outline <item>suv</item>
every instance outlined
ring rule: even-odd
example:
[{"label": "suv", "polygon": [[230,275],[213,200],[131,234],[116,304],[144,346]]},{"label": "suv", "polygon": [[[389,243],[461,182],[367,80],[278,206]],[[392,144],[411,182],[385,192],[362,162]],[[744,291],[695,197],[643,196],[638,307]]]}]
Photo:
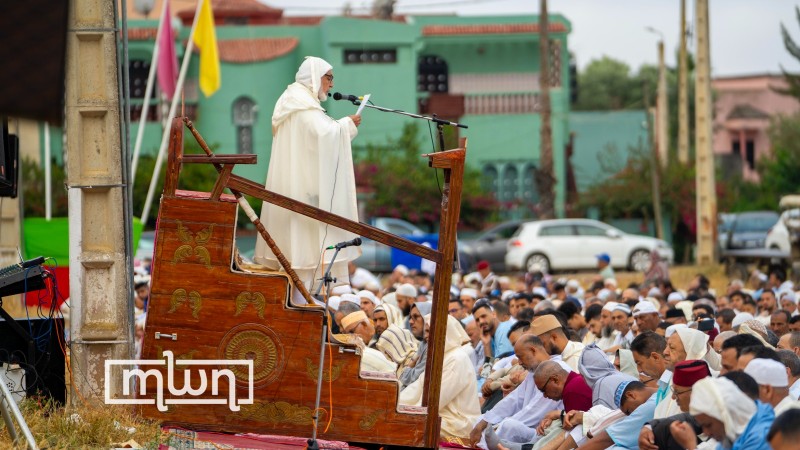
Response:
[{"label": "suv", "polygon": [[775,211],[755,211],[753,212],[745,212],[737,214],[729,229],[726,239],[725,249],[758,249],[765,248],[767,235],[770,229],[778,222],[779,216]]},{"label": "suv", "polygon": [[530,272],[539,270],[550,273],[554,270],[583,269],[591,269],[596,267],[596,254],[607,253],[611,256],[611,267],[645,272],[650,267],[650,252],[657,249],[660,257],[671,263],[673,259],[673,250],[666,241],[649,237],[629,234],[602,222],[589,219],[555,219],[524,223],[518,232],[509,242],[506,257],[506,266],[509,270],[520,269]]}]

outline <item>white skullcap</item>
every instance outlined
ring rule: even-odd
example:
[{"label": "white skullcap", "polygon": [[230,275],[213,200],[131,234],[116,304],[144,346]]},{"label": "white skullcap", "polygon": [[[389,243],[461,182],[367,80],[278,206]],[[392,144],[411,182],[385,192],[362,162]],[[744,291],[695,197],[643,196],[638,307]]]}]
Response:
[{"label": "white skullcap", "polygon": [[373,294],[376,290],[378,293],[381,289],[378,283],[374,281],[370,281],[365,285],[365,289],[369,291],[373,291]]},{"label": "white skullcap", "polygon": [[615,287],[617,287],[617,283],[616,279],[612,278],[606,278],[604,281],[604,285],[608,285],[609,284]]},{"label": "white skullcap", "polygon": [[478,295],[478,293],[476,289],[472,288],[462,288],[460,292],[460,296],[465,296],[473,298],[473,299],[477,299]]},{"label": "white skullcap", "polygon": [[333,310],[338,311],[339,306],[341,299],[339,296],[332,296],[328,298],[328,306],[333,309]]},{"label": "white skullcap", "polygon": [[633,309],[632,314],[633,312],[633,317],[637,317],[643,314],[651,314],[653,313],[658,314],[658,311],[653,304],[647,300],[638,302]]},{"label": "white skullcap", "polygon": [[404,265],[402,264],[398,264],[393,270],[393,271],[398,272],[402,275],[405,276],[407,276],[409,272],[408,268]]},{"label": "white skullcap", "polygon": [[781,300],[785,298],[793,302],[793,303],[797,303],[797,297],[794,291],[788,290],[790,291],[785,291],[782,293],[780,298]]},{"label": "white skullcap", "polygon": [[739,326],[745,322],[749,320],[753,320],[754,318],[752,314],[746,312],[742,312],[742,313],[737,314],[734,318],[732,322],[732,327],[735,328]]},{"label": "white skullcap", "polygon": [[619,303],[613,308],[612,312],[620,311],[623,312],[629,316],[631,315],[631,309],[627,304],[623,303]]},{"label": "white skullcap", "polygon": [[352,289],[350,285],[344,284],[346,285],[341,285],[337,286],[332,289],[332,294],[341,296],[343,294],[352,294]]},{"label": "white skullcap", "polygon": [[679,292],[676,291],[669,294],[668,298],[667,296],[667,301],[671,303],[672,302],[679,302],[684,300],[684,299],[683,295]]},{"label": "white skullcap", "polygon": [[508,300],[516,294],[516,292],[512,290],[507,290],[503,292],[501,296],[501,300],[506,301]]},{"label": "white skullcap", "polygon": [[545,288],[540,286],[539,286],[532,288],[532,293],[535,294],[541,295],[542,297],[547,298],[549,294]]},{"label": "white skullcap", "polygon": [[604,288],[599,291],[598,292],[597,297],[602,300],[605,301],[611,294],[611,290]]},{"label": "white skullcap", "polygon": [[370,291],[368,290],[363,290],[361,291],[360,291],[356,294],[359,298],[364,297],[369,299],[376,306],[381,304],[380,300]]},{"label": "white skullcap", "polygon": [[417,297],[417,290],[415,286],[409,283],[404,283],[398,287],[396,291],[396,295],[400,295],[410,297]]},{"label": "white skullcap", "polygon": [[566,284],[566,287],[577,289],[580,289],[580,283],[575,279],[569,279]]},{"label": "white skullcap", "polygon": [[613,302],[608,302],[604,305],[602,309],[606,310],[610,312],[613,312],[615,308],[619,303],[615,302],[611,301]]},{"label": "white skullcap", "polygon": [[785,365],[772,359],[757,358],[750,361],[743,371],[754,378],[756,382],[760,385],[776,387],[788,387],[789,383]]},{"label": "white skullcap", "polygon": [[666,328],[665,333],[665,338],[668,338],[677,331],[678,328],[685,328],[689,327],[685,324],[674,324]]},{"label": "white skullcap", "polygon": [[360,301],[359,297],[353,294],[342,294],[340,297],[340,304],[343,302],[349,302],[358,305],[360,308]]},{"label": "white skullcap", "polygon": [[647,296],[648,297],[661,296],[662,294],[661,290],[655,286],[648,291]]},{"label": "white skullcap", "polygon": [[499,284],[506,284],[511,282],[510,278],[507,276],[502,276],[497,279]]}]

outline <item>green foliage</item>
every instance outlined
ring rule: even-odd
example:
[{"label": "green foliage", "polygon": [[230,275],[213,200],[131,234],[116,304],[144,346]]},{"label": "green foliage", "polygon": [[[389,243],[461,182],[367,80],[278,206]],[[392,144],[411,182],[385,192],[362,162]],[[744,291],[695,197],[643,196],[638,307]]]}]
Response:
[{"label": "green foliage", "polygon": [[[778,89],[778,91],[784,94],[794,96],[792,97],[800,98],[800,75],[792,74],[788,72],[782,67],[780,68],[789,87],[785,89]],[[800,46],[798,46],[792,38],[785,26],[781,23],[781,33],[785,48],[795,59],[800,60]],[[800,7],[796,7],[796,17],[798,22],[800,22]]]},{"label": "green foliage", "polygon": [[[355,149],[356,159],[356,181],[359,191],[371,193],[365,208],[368,216],[394,217],[404,219],[416,224],[425,224],[431,229],[436,229],[440,219],[441,197],[440,190],[444,182],[442,172],[430,169],[427,165],[427,159],[420,156],[428,151],[423,151],[419,134],[419,127],[415,124],[407,124],[398,138],[381,145],[371,144]],[[478,229],[497,212],[497,203],[481,186],[481,175],[477,170],[466,167],[463,182],[461,214],[461,224],[469,228]],[[446,148],[454,148],[455,135],[446,136]]]},{"label": "green foliage", "polygon": [[[20,169],[20,189],[22,193],[23,215],[27,217],[45,217],[45,182],[44,169],[38,162],[25,158],[22,162]],[[52,217],[66,217],[68,212],[68,202],[65,181],[66,176],[63,166],[53,163],[51,168],[52,188]]]}]

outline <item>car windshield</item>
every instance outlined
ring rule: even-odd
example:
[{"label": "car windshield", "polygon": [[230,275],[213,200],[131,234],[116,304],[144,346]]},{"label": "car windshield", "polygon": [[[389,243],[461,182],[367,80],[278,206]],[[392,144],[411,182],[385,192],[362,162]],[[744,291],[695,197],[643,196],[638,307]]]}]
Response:
[{"label": "car windshield", "polygon": [[779,217],[777,214],[761,214],[757,215],[746,215],[741,216],[736,220],[734,232],[767,232],[777,221]]}]

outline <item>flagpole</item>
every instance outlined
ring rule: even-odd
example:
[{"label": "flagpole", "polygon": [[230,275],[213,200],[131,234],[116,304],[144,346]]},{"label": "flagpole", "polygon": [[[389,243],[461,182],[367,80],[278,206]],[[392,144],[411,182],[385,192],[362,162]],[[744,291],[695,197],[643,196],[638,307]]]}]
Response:
[{"label": "flagpole", "polygon": [[157,66],[157,61],[159,50],[159,44],[162,28],[164,25],[167,7],[167,0],[162,4],[162,9],[158,25],[148,78],[137,133],[132,159],[130,182],[130,190],[132,193],[134,184],[140,151],[151,99]]},{"label": "flagpole", "polygon": [[[200,10],[205,0],[198,0],[197,6],[180,71],[175,91],[172,100],[166,123],[170,124],[175,114],[178,102],[181,97],[183,86],[194,46],[193,40],[197,24],[200,14]],[[147,194],[142,214],[140,218],[143,226],[147,224],[148,216],[152,202],[155,188],[159,178],[161,167],[163,163],[163,155],[166,149],[170,130],[170,126],[165,126],[162,134],[162,138],[149,188]]]}]

